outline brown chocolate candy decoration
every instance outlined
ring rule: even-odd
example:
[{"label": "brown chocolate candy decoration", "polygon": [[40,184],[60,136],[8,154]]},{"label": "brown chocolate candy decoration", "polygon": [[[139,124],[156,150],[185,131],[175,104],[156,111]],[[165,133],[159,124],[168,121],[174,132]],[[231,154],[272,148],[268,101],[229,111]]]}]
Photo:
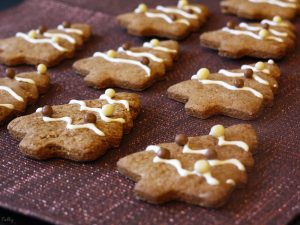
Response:
[{"label": "brown chocolate candy decoration", "polygon": [[235,29],[236,25],[237,24],[233,21],[228,21],[226,25],[227,27],[231,29]]},{"label": "brown chocolate candy decoration", "polygon": [[234,86],[238,88],[242,88],[244,85],[244,80],[242,79],[235,79],[234,84]]},{"label": "brown chocolate candy decoration", "polygon": [[246,69],[244,72],[244,77],[247,78],[252,78],[253,74],[253,70],[251,69]]},{"label": "brown chocolate candy decoration", "polygon": [[13,69],[9,68],[7,68],[6,71],[6,76],[9,78],[13,79],[15,76],[15,71]]},{"label": "brown chocolate candy decoration", "polygon": [[149,65],[150,61],[147,57],[142,57],[140,61],[141,63],[145,65]]},{"label": "brown chocolate candy decoration", "polygon": [[157,156],[162,159],[170,159],[170,151],[167,149],[161,147],[159,151],[157,152]]},{"label": "brown chocolate candy decoration", "polygon": [[169,16],[173,21],[177,20],[177,16],[173,14]]},{"label": "brown chocolate candy decoration", "polygon": [[217,157],[217,152],[213,149],[208,149],[205,154],[205,158],[208,159],[216,159]]},{"label": "brown chocolate candy decoration", "polygon": [[47,105],[46,105],[42,108],[42,112],[43,116],[50,117],[52,116],[53,112],[53,110],[51,106]]},{"label": "brown chocolate candy decoration", "polygon": [[129,50],[131,46],[130,45],[129,43],[124,43],[122,46],[123,49],[125,50]]},{"label": "brown chocolate candy decoration", "polygon": [[38,29],[39,33],[42,34],[46,32],[47,30],[47,28],[43,25],[41,25]]},{"label": "brown chocolate candy decoration", "polygon": [[262,27],[267,30],[268,30],[270,26],[268,26],[270,25],[265,23],[261,25],[263,26]]},{"label": "brown chocolate candy decoration", "polygon": [[188,137],[184,134],[178,134],[180,135],[176,135],[175,140],[176,144],[181,145],[179,146],[184,146],[188,141]]},{"label": "brown chocolate candy decoration", "polygon": [[64,28],[70,28],[71,24],[70,22],[66,21],[65,20],[62,24]]},{"label": "brown chocolate candy decoration", "polygon": [[187,9],[189,10],[185,10],[190,14],[193,14],[194,12],[194,10],[192,9]]},{"label": "brown chocolate candy decoration", "polygon": [[84,116],[84,122],[87,123],[96,123],[97,119],[96,115],[92,113],[86,113]]}]

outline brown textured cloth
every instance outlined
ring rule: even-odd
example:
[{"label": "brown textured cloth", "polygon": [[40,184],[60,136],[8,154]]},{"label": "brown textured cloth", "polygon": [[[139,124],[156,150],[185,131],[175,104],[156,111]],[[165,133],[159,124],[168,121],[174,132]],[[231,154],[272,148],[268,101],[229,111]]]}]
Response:
[{"label": "brown textured cloth", "polygon": [[[223,224],[284,224],[300,211],[300,154],[299,150],[300,142],[299,132],[300,122],[300,78],[300,44],[299,40],[295,51],[279,62],[283,73],[278,94],[273,108],[266,109],[261,117],[251,123],[257,130],[260,143],[255,159],[255,166],[249,175],[249,181],[246,188],[234,192],[227,205],[220,210],[210,210],[182,203],[174,202],[159,206],[155,206],[136,200],[132,191],[134,183],[116,172],[116,163],[119,158],[137,151],[144,150],[147,145],[171,141],[177,133],[184,132],[191,136],[207,134],[212,125],[219,123],[227,126],[242,122],[235,119],[219,116],[206,120],[191,118],[184,113],[183,104],[167,99],[165,90],[171,85],[188,78],[201,67],[208,67],[213,73],[221,68],[231,68],[238,67],[243,63],[252,63],[256,61],[252,59],[232,60],[221,58],[213,51],[201,48],[199,44],[199,33],[223,26],[227,19],[232,18],[221,14],[217,1],[201,1],[207,4],[212,14],[211,18],[205,27],[181,43],[182,54],[173,71],[169,72],[168,79],[156,84],[142,93],[143,109],[131,133],[125,137],[119,149],[114,149],[95,162],[83,164],[75,163],[63,160],[35,161],[24,157],[18,150],[18,142],[11,139],[4,125],[0,129],[0,206],[14,211],[33,216],[58,224]],[[137,0],[126,1],[122,0],[62,0],[68,4],[53,0],[29,0],[20,5],[0,13],[0,38],[9,37],[19,31],[27,31],[42,24],[52,28],[63,20],[91,23],[94,30],[94,36],[77,55],[75,59],[65,61],[51,70],[52,86],[49,92],[39,101],[38,105],[30,108],[26,113],[31,113],[39,106],[46,104],[58,104],[67,102],[71,99],[86,99],[98,97],[101,92],[87,87],[83,84],[82,78],[74,73],[71,68],[72,63],[77,59],[89,56],[97,50],[104,50],[117,47],[125,41],[140,45],[144,40],[129,35],[117,26],[111,13],[115,14],[132,9],[138,4]],[[17,67],[17,72],[32,69],[32,67]],[[170,4],[176,2],[164,0],[161,4]],[[1,77],[5,69],[4,65],[0,66]],[[299,18],[296,22],[298,30],[300,30]],[[157,1],[152,0],[152,6]]]}]

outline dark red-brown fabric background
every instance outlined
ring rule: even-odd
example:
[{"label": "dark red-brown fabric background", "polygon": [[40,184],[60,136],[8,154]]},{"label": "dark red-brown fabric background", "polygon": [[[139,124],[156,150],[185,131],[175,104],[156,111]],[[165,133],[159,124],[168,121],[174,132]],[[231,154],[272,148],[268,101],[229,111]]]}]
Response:
[{"label": "dark red-brown fabric background", "polygon": [[[131,133],[124,137],[120,148],[111,150],[96,162],[82,164],[58,159],[40,162],[26,158],[18,151],[18,142],[12,139],[3,125],[0,129],[0,206],[20,213],[40,218],[56,224],[220,224],[286,224],[300,209],[300,154],[299,150],[300,142],[300,99],[300,42],[298,41],[295,51],[279,62],[282,72],[279,91],[273,107],[265,110],[262,116],[256,120],[250,122],[257,130],[260,143],[255,159],[255,168],[250,172],[248,185],[243,189],[235,191],[227,205],[218,210],[212,210],[177,202],[173,202],[158,207],[136,200],[133,195],[134,183],[118,173],[116,169],[116,163],[119,158],[137,151],[144,150],[147,145],[171,141],[177,133],[183,132],[191,136],[207,134],[212,125],[219,123],[227,126],[242,122],[235,119],[219,116],[206,120],[192,118],[186,115],[182,104],[169,100],[166,96],[166,89],[171,85],[187,79],[201,67],[208,67],[212,72],[224,68],[237,68],[243,63],[254,63],[255,59],[231,60],[219,57],[216,52],[201,48],[199,44],[199,33],[223,26],[229,18],[237,20],[237,18],[221,15],[218,1],[202,0],[210,8],[211,16],[206,25],[198,32],[181,42],[182,54],[173,71],[169,72],[167,80],[157,83],[142,93],[143,108]],[[141,45],[145,39],[130,36],[115,23],[114,15],[131,10],[138,4],[138,0],[28,0],[20,5],[0,13],[0,39],[14,35],[18,31],[27,31],[42,24],[52,28],[64,20],[75,22],[85,22],[92,25],[94,34],[83,50],[78,53],[75,59],[65,61],[55,68],[50,69],[52,84],[50,91],[40,99],[37,106],[30,107],[26,113],[31,113],[39,106],[46,104],[63,104],[72,99],[84,99],[97,98],[102,92],[85,86],[81,77],[72,72],[71,65],[75,60],[92,55],[95,51],[116,48],[124,42]],[[159,4],[177,4],[174,0],[162,0]],[[18,71],[30,70],[34,67],[16,67]],[[147,4],[154,6],[159,1],[147,0]],[[3,77],[5,67],[0,65],[0,72]],[[300,22],[298,18],[295,22],[299,32]]]}]

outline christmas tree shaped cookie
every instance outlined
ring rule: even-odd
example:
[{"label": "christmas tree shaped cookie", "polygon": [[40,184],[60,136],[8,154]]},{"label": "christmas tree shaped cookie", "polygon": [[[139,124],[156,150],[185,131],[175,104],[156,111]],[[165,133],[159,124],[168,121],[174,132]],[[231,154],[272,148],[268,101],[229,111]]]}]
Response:
[{"label": "christmas tree shaped cookie", "polygon": [[49,106],[45,106],[37,110],[37,112],[30,115],[17,118],[8,125],[8,130],[13,137],[21,141],[19,146],[21,150],[25,155],[36,159],[63,158],[78,161],[88,161],[95,160],[105,153],[108,149],[118,147],[121,141],[123,134],[129,132],[133,125],[133,121],[139,113],[140,107],[140,100],[138,95],[129,93],[117,93],[112,89],[108,89],[99,99],[82,101],[78,100],[71,100],[67,105]]},{"label": "christmas tree shaped cookie", "polygon": [[149,9],[145,4],[141,4],[133,11],[135,12],[127,13],[118,16],[117,19],[122,27],[126,28],[130,34],[138,36],[145,36],[150,37],[154,36],[167,38],[179,40],[184,38],[188,35],[193,31],[197,31],[204,24],[207,19],[208,15],[208,10],[204,5],[198,4],[191,4],[186,0],[180,0],[177,6],[163,6],[159,5],[153,9]]},{"label": "christmas tree shaped cookie", "polygon": [[271,20],[264,19],[259,23],[247,23],[243,22],[238,24],[232,21],[228,22],[226,27],[218,30],[204,33],[200,36],[201,45],[209,48],[218,50],[221,56],[232,58],[239,58],[247,56],[266,59],[271,58],[276,59],[281,58],[294,49],[296,36],[294,32],[295,28],[290,22],[281,20],[281,17],[276,16]]},{"label": "christmas tree shaped cookie", "polygon": [[0,40],[0,63],[8,65],[17,65],[24,64],[37,65],[42,63],[49,67],[57,64],[64,59],[73,57],[76,50],[82,47],[84,41],[88,40],[91,34],[91,29],[89,25],[85,24],[72,24],[65,22],[54,29],[48,30],[43,25],[36,30],[32,30],[27,33],[18,32],[14,37]]},{"label": "christmas tree shaped cookie", "polygon": [[173,99],[180,102],[185,103],[185,109],[187,114],[204,119],[214,115],[225,115],[239,119],[248,120],[257,118],[264,107],[268,107],[272,106],[274,95],[278,87],[278,80],[280,76],[280,70],[273,60],[269,60],[267,63],[259,62],[254,65],[243,65],[240,69],[230,70],[221,69],[216,73],[210,73],[208,69],[204,68],[200,69],[197,74],[192,76],[191,79],[174,85],[169,88],[167,92],[169,98]]},{"label": "christmas tree shaped cookie", "polygon": [[0,124],[7,121],[17,115],[19,115],[25,111],[27,105],[34,104],[37,100],[40,94],[44,94],[48,90],[49,84],[49,76],[47,73],[47,67],[41,63],[37,68],[37,72],[28,72],[17,74],[16,75],[14,69],[6,69],[6,77],[0,78]]},{"label": "christmas tree shaped cookie", "polygon": [[124,44],[116,50],[110,50],[106,52],[97,52],[91,57],[80,60],[74,63],[73,67],[75,71],[85,77],[84,79],[85,83],[89,86],[100,88],[114,87],[118,87],[135,90],[142,90],[152,85],[155,81],[163,79],[166,75],[166,71],[172,67],[173,61],[177,59],[179,55],[179,44],[175,41],[159,41],[155,38],[149,42],[144,43],[142,47],[132,47],[127,43]]},{"label": "christmas tree shaped cookie", "polygon": [[300,8],[300,4],[299,0],[225,0],[220,2],[221,8],[223,13],[232,14],[236,15],[239,17],[250,19],[260,19],[271,18],[277,15],[281,16],[283,18],[288,19],[292,19],[296,17],[298,13]]},{"label": "christmas tree shaped cookie", "polygon": [[193,137],[188,137],[183,134],[177,135],[174,143],[167,143],[148,146],[145,151],[135,153],[127,156],[119,160],[117,164],[118,169],[121,173],[137,182],[134,189],[136,196],[140,199],[153,203],[162,203],[173,200],[178,200],[206,207],[220,207],[226,202],[234,189],[243,186],[247,181],[247,170],[251,169],[253,165],[252,153],[257,145],[256,133],[250,125],[241,124],[225,128],[221,125],[217,125],[212,128],[209,135]]}]

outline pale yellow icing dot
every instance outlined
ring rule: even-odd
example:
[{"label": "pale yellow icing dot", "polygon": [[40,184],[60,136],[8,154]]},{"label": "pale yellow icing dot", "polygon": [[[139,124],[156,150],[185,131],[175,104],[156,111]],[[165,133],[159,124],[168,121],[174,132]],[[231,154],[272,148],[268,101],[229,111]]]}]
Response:
[{"label": "pale yellow icing dot", "polygon": [[199,80],[203,80],[207,79],[210,73],[210,71],[206,68],[201,68],[197,73],[197,77]]},{"label": "pale yellow icing dot", "polygon": [[141,5],[140,3],[137,9],[137,10],[139,13],[143,13],[147,12],[148,8],[146,4],[142,3]]},{"label": "pale yellow icing dot", "polygon": [[110,88],[105,91],[105,95],[110,96],[108,97],[113,98],[114,97],[116,93],[114,89]]},{"label": "pale yellow icing dot", "polygon": [[188,0],[179,0],[178,5],[179,7],[183,7],[189,5],[189,4]]},{"label": "pale yellow icing dot", "polygon": [[154,47],[155,47],[159,46],[160,42],[158,39],[152,39],[150,42],[150,44]]},{"label": "pale yellow icing dot", "polygon": [[210,133],[210,135],[212,135],[216,137],[220,137],[224,136],[225,132],[225,129],[223,125],[216,125],[212,127]]},{"label": "pale yellow icing dot", "polygon": [[56,43],[59,43],[60,42],[60,38],[56,36],[52,38],[52,41]]},{"label": "pale yellow icing dot", "polygon": [[259,70],[261,70],[265,69],[265,64],[262,62],[258,62],[255,64],[255,68]]},{"label": "pale yellow icing dot", "polygon": [[278,23],[282,23],[282,18],[280,16],[276,16],[272,18],[274,19],[273,20],[274,22],[280,24]]},{"label": "pale yellow icing dot", "polygon": [[117,56],[117,52],[113,50],[109,50],[107,53],[108,56],[112,58],[115,58]]},{"label": "pale yellow icing dot", "polygon": [[263,39],[264,39],[269,35],[269,31],[265,29],[261,29],[259,32],[259,36]]},{"label": "pale yellow icing dot", "polygon": [[114,110],[114,106],[111,104],[107,104],[103,106],[102,109],[103,114],[108,117],[113,115]]},{"label": "pale yellow icing dot", "polygon": [[40,64],[37,66],[37,70],[39,74],[46,74],[47,70],[47,69],[46,65],[42,64]]},{"label": "pale yellow icing dot", "polygon": [[35,30],[31,30],[28,34],[31,38],[35,39],[37,36],[37,32]]},{"label": "pale yellow icing dot", "polygon": [[194,165],[194,170],[197,172],[202,174],[205,173],[209,172],[210,168],[210,167],[209,163],[205,160],[198,160]]}]

